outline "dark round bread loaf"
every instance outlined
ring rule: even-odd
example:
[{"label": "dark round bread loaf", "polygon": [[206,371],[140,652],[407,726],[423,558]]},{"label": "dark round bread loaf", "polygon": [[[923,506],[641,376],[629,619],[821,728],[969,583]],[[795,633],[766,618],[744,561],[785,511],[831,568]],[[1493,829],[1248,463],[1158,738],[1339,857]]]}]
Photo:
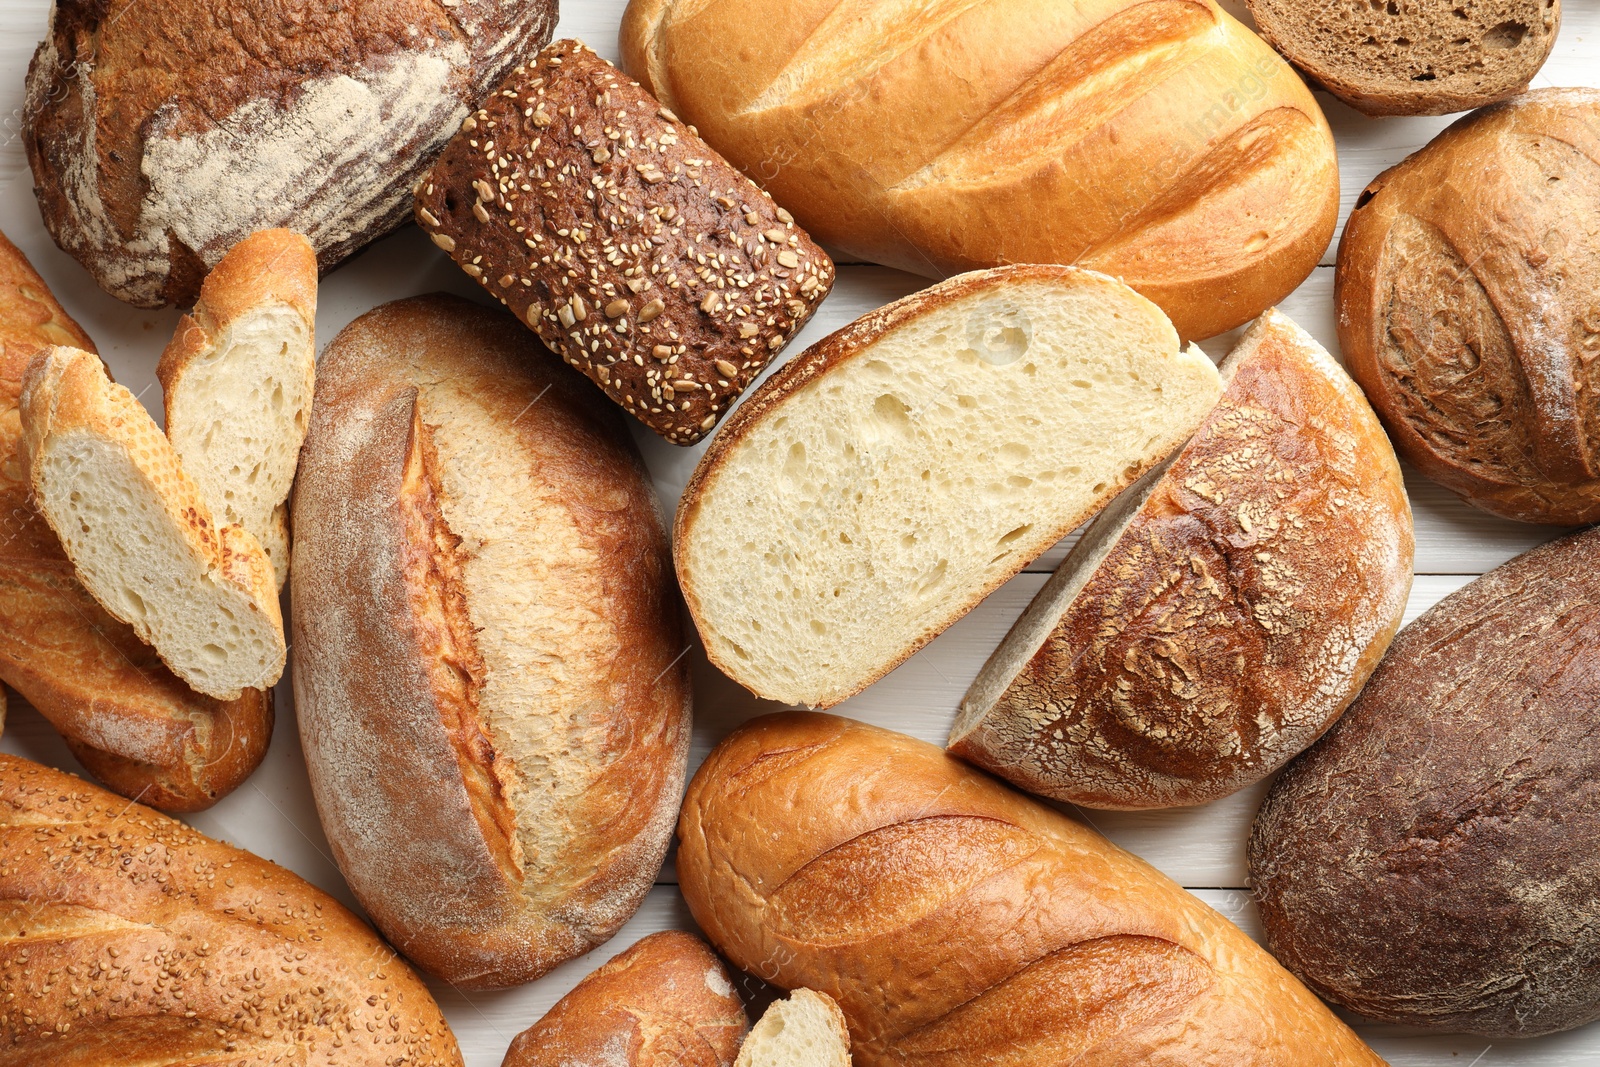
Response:
[{"label": "dark round bread loaf", "polygon": [[1358,200],[1341,240],[1336,285],[1339,337],[1347,364],[1380,415],[1403,458],[1469,502],[1495,514],[1524,521],[1577,525],[1600,521],[1600,229],[1592,223],[1600,194],[1600,89],[1545,89],[1476,113],[1451,126],[1420,152],[1376,178]]},{"label": "dark round bread loaf", "polygon": [[1600,1018],[1600,660],[1600,529],[1542,546],[1485,576],[1444,601],[1402,631],[1362,695],[1325,739],[1289,767],[1272,789],[1256,820],[1250,844],[1251,875],[1271,951],[1321,996],[1367,1016],[1391,1022],[1490,1036],[1530,1036],[1568,1029]]},{"label": "dark round bread loaf", "polygon": [[407,219],[413,184],[469,111],[508,70],[549,42],[556,18],[557,0],[516,0],[463,4],[456,0],[375,0],[338,4],[317,0],[140,0],[135,17],[121,17],[131,8],[98,0],[59,0],[29,70],[24,139],[44,220],[57,243],[84,264],[108,293],[142,307],[193,303],[205,274],[233,244],[256,230],[285,227],[308,236],[325,271]]}]

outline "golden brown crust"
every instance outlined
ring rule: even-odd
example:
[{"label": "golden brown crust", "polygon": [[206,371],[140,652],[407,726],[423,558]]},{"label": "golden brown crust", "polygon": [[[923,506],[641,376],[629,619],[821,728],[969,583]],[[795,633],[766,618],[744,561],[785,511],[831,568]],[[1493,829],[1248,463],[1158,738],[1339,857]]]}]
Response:
[{"label": "golden brown crust", "polygon": [[1380,175],[1359,198],[1341,239],[1336,285],[1339,340],[1352,373],[1370,398],[1404,459],[1469,502],[1496,515],[1524,521],[1576,525],[1600,520],[1600,321],[1600,232],[1570,220],[1588,218],[1600,193],[1600,89],[1539,90],[1466,116],[1401,164]]},{"label": "golden brown crust", "polygon": [[836,999],[849,1021],[856,1063],[873,1067],[916,1061],[959,1067],[1000,1062],[1235,1063],[1242,1067],[1382,1064],[1351,1031],[1247,937],[1169,880],[1065,816],[1029,801],[924,742],[823,714],[789,713],[756,720],[718,745],[691,783],[681,819],[678,867],[683,892],[698,923],[734,964],[783,986],[813,988]]},{"label": "golden brown crust", "polygon": [[[1052,606],[1054,627],[990,707],[963,707],[974,720],[957,724],[949,749],[1031,792],[1092,807],[1131,809],[1207,803],[1265,777],[1315,741],[1357,695],[1400,625],[1412,580],[1414,542],[1410,509],[1394,450],[1358,388],[1324,350],[1284,317],[1271,310],[1249,331],[1223,369],[1230,376],[1224,396],[1124,528],[1105,531],[1114,542],[1075,595]],[[1071,557],[1035,603],[1055,601],[1057,583],[1078,577],[1078,559]],[[1039,641],[1037,628],[1019,623],[1005,643]],[[1091,528],[1079,545],[1092,550],[1099,531]],[[967,701],[981,698],[982,678]]]},{"label": "golden brown crust", "polygon": [[590,974],[536,1023],[513,1040],[501,1067],[731,1067],[749,1022],[723,964],[697,936],[671,931],[649,935]]},{"label": "golden brown crust", "polygon": [[622,51],[630,70],[730,160],[774,194],[822,244],[877,262],[938,277],[1010,263],[1076,263],[1119,277],[1164,308],[1184,338],[1209,337],[1253,318],[1301,283],[1326,250],[1337,220],[1337,168],[1331,131],[1309,91],[1286,62],[1209,0],[1091,0],[1065,7],[1050,0],[998,3],[950,0],[914,5],[885,0],[840,5],[833,0],[748,0],[710,5],[694,0],[635,0],[623,25]]},{"label": "golden brown crust", "polygon": [[426,987],[362,922],[330,897],[278,866],[211,839],[144,807],[37,764],[0,753],[0,1059],[8,1063],[144,1062],[146,1057],[209,1063],[297,1062],[310,1067],[377,1067],[402,1061],[415,1067],[461,1067],[455,1040]]},{"label": "golden brown crust", "polygon": [[[364,315],[338,336],[325,355],[295,502],[294,614],[298,721],[322,821],[341,869],[380,929],[419,965],[467,988],[523,983],[608,939],[640,903],[660,866],[686,767],[690,700],[678,602],[655,493],[618,413],[593,386],[561,365],[514,319],[455,298],[435,296],[397,302]],[[485,512],[541,524],[536,531],[484,531]],[[509,559],[494,542],[514,540],[523,556]]]}]

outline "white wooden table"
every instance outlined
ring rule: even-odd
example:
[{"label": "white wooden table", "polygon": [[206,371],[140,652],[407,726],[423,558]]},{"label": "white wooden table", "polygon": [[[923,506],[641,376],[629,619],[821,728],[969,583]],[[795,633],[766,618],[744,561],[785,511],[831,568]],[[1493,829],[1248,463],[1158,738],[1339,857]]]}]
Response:
[{"label": "white wooden table", "polygon": [[[101,348],[118,377],[159,413],[154,366],[177,315],[134,310],[101,294],[78,266],[54,248],[39,221],[18,137],[25,66],[46,25],[49,0],[0,0],[0,228],[22,247]],[[835,710],[942,744],[964,688],[1065,551],[1058,546],[892,675]],[[213,809],[189,819],[195,826],[289,867],[352,906],[354,902],[333,864],[313,808],[295,727],[291,693],[286,682],[277,691],[278,725],[267,760],[248,783]],[[1246,886],[1245,841],[1261,787],[1200,809],[1132,814],[1076,813],[1115,841],[1147,859],[1254,934],[1258,929]],[[472,1067],[497,1067],[511,1038],[538,1018],[582,976],[648,932],[691,925],[669,859],[644,907],[612,942],[523,988],[467,996],[441,983],[432,984]],[[1417,577],[1407,621],[1472,578],[1560,531],[1494,520],[1407,471],[1417,525]],[[442,289],[478,297],[482,293],[412,228],[388,239],[324,281],[317,327],[323,344],[355,316],[386,300]],[[1432,1036],[1356,1022],[1363,1035],[1394,1065],[1600,1065],[1600,1025],[1546,1039],[1491,1044],[1478,1038]],[[1344,213],[1370,178],[1426,143],[1449,119],[1367,119],[1319,92],[1339,143]],[[836,290],[790,352],[796,352],[869,310],[925,286],[921,279],[872,266],[841,266]],[[756,700],[710,667],[695,648],[696,719],[691,769],[736,725],[777,706]],[[1567,0],[1564,25],[1553,55],[1534,85],[1600,85],[1600,0]],[[1337,354],[1332,301],[1333,245],[1320,266],[1281,307]],[[45,721],[13,696],[10,721],[0,748],[83,773]],[[618,22],[626,0],[567,0],[558,34],[580,37],[614,60]],[[640,430],[637,437],[670,513],[702,449],[677,449]],[[1204,346],[1216,356],[1229,347],[1226,336]]]}]

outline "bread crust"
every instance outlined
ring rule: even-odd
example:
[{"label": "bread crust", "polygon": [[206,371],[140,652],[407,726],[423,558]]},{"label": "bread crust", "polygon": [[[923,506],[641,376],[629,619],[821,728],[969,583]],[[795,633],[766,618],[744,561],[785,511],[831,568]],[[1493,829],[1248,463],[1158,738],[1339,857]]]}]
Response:
[{"label": "bread crust", "polygon": [[324,272],[406,220],[412,186],[462,118],[514,64],[548,43],[556,20],[556,0],[461,4],[437,0],[379,0],[350,6],[310,0],[141,0],[140,18],[126,19],[99,0],[61,0],[29,70],[23,134],[44,221],[58,245],[78,259],[108,292],[139,307],[192,304],[206,274],[231,247],[255,231],[284,225],[311,238]]},{"label": "bread crust", "polygon": [[0,675],[60,732],[78,760],[108,787],[164,811],[189,812],[205,809],[240,785],[263,759],[273,728],[272,693],[252,689],[230,703],[198,694],[180,681],[129,626],[113,618],[82,588],[55,535],[30,502],[18,404],[25,371],[39,349],[59,344],[94,352],[93,342],[59,305],[22,253],[0,234]]},{"label": "bread crust", "polygon": [[1336,281],[1339,338],[1346,361],[1385,424],[1400,454],[1425,474],[1482,510],[1519,521],[1575,525],[1600,521],[1600,363],[1592,357],[1600,351],[1600,232],[1570,220],[1588,217],[1600,192],[1600,89],[1543,89],[1465,116],[1404,162],[1380,175],[1359,198],[1341,240]]},{"label": "bread crust", "polygon": [[532,1027],[517,1035],[509,1047],[501,1067],[565,1067],[569,1065],[604,1064],[608,1067],[732,1067],[749,1022],[724,965],[700,939],[688,933],[669,931],[648,935],[587,976]]},{"label": "bread crust", "polygon": [[1600,728],[1593,713],[1600,696],[1600,532],[1591,530],[1544,545],[1484,575],[1404,628],[1364,692],[1332,731],[1279,777],[1259,812],[1250,841],[1250,868],[1269,946],[1319,994],[1363,1015],[1394,1023],[1495,1037],[1528,1037],[1578,1027],[1600,1017],[1600,865],[1591,844],[1600,833]]},{"label": "bread crust", "polygon": [[699,441],[811,317],[834,283],[834,264],[785,211],[629,78],[578,41],[558,41],[511,75],[465,123],[418,188],[416,219],[464,270],[637,419],[676,445]]},{"label": "bread crust", "polygon": [[294,1061],[310,1067],[379,1067],[401,1062],[417,1067],[460,1067],[462,1060],[454,1038],[426,987],[365,925],[338,902],[284,869],[60,772],[0,753],[0,1060],[10,1063],[192,1062],[240,1064]]},{"label": "bread crust", "polygon": [[824,246],[934,278],[1011,263],[1073,263],[1119,277],[1163,308],[1186,339],[1208,337],[1249,321],[1298,286],[1326,251],[1337,219],[1338,179],[1332,134],[1310,91],[1274,51],[1209,0],[974,3],[966,0],[911,5],[883,0],[841,6],[831,0],[748,0],[710,5],[692,0],[634,0],[621,32],[628,70],[737,166],[767,188]]},{"label": "bread crust", "polygon": [[849,1021],[855,1061],[865,1067],[936,1064],[958,1067],[998,1062],[1233,1063],[1245,1067],[1382,1063],[1347,1027],[1240,931],[1151,868],[1080,825],[1017,794],[924,742],[830,715],[788,712],[750,722],[714,749],[690,786],[680,822],[679,881],[696,921],[733,964],[790,989],[803,986],[833,997]]},{"label": "bread crust", "polygon": [[[1356,697],[1401,624],[1412,580],[1415,539],[1398,459],[1359,388],[1316,342],[1275,310],[1253,325],[1221,369],[1228,384],[1221,401],[1154,485],[1130,522],[1102,520],[1089,530],[968,691],[949,750],[1031,792],[1093,808],[1135,809],[1208,803],[1269,775],[1315,741]],[[1022,668],[1011,679],[985,677],[1016,657]],[[1091,557],[1103,536],[1113,540],[1100,559]],[[1074,594],[1062,586],[1087,578]]]},{"label": "bread crust", "polygon": [[[321,821],[341,870],[381,931],[423,968],[467,989],[526,982],[607,940],[636,909],[660,868],[686,769],[691,701],[680,614],[658,502],[617,412],[590,384],[565,368],[513,319],[452,297],[432,296],[388,304],[360,318],[336,338],[325,355],[294,503],[293,605],[299,726]],[[494,660],[509,628],[528,618],[542,619],[532,665]],[[485,511],[546,516],[536,532],[488,534],[456,521]],[[525,537],[530,558],[490,571],[496,538]],[[519,765],[519,744],[537,750]]]}]

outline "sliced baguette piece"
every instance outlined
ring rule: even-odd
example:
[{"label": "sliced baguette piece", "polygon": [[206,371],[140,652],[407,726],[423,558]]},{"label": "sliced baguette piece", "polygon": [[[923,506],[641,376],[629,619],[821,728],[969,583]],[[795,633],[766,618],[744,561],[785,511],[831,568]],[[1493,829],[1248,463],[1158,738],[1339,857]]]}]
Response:
[{"label": "sliced baguette piece", "polygon": [[1414,547],[1412,516],[1394,449],[1358,386],[1318,343],[1285,316],[1269,310],[1223,362],[1224,397],[1170,466],[1121,498],[1091,526],[982,670],[961,705],[950,739],[950,751],[1036,794],[1091,807],[1133,809],[1202,804],[1233,793],[1280,768],[1324,733],[1358,694],[1399,628],[1412,582]]},{"label": "sliced baguette piece", "polygon": [[31,489],[40,512],[59,537],[85,588],[111,615],[129,624],[192,689],[223,700],[237,700],[244,690],[270,688],[282,674],[287,652],[271,564],[257,540],[239,525],[216,526],[193,481],[184,472],[176,452],[133,394],[109,380],[98,357],[77,349],[54,347],[35,357],[24,379],[20,408]]},{"label": "sliced baguette piece", "polygon": [[1015,266],[964,275],[885,307],[815,345],[782,369],[737,411],[701,460],[677,512],[675,554],[680,583],[712,662],[757,695],[794,704],[831,707],[888,673],[1184,442],[1221,392],[1216,368],[1198,348],[1184,349],[1161,310],[1118,280],[1075,267]]},{"label": "sliced baguette piece", "polygon": [[747,1036],[739,1052],[735,1067],[851,1067],[850,1039],[845,1017],[836,1002],[825,994],[802,988],[794,990],[789,998],[772,1004]]},{"label": "sliced baguette piece", "polygon": [[259,231],[235,245],[208,275],[192,313],[182,319],[156,370],[165,394],[166,434],[218,524],[239,524],[254,535],[271,557],[279,589],[287,581],[289,548],[284,506],[290,492],[309,421],[315,378],[315,323],[318,271],[315,251],[308,238],[287,229]]}]

